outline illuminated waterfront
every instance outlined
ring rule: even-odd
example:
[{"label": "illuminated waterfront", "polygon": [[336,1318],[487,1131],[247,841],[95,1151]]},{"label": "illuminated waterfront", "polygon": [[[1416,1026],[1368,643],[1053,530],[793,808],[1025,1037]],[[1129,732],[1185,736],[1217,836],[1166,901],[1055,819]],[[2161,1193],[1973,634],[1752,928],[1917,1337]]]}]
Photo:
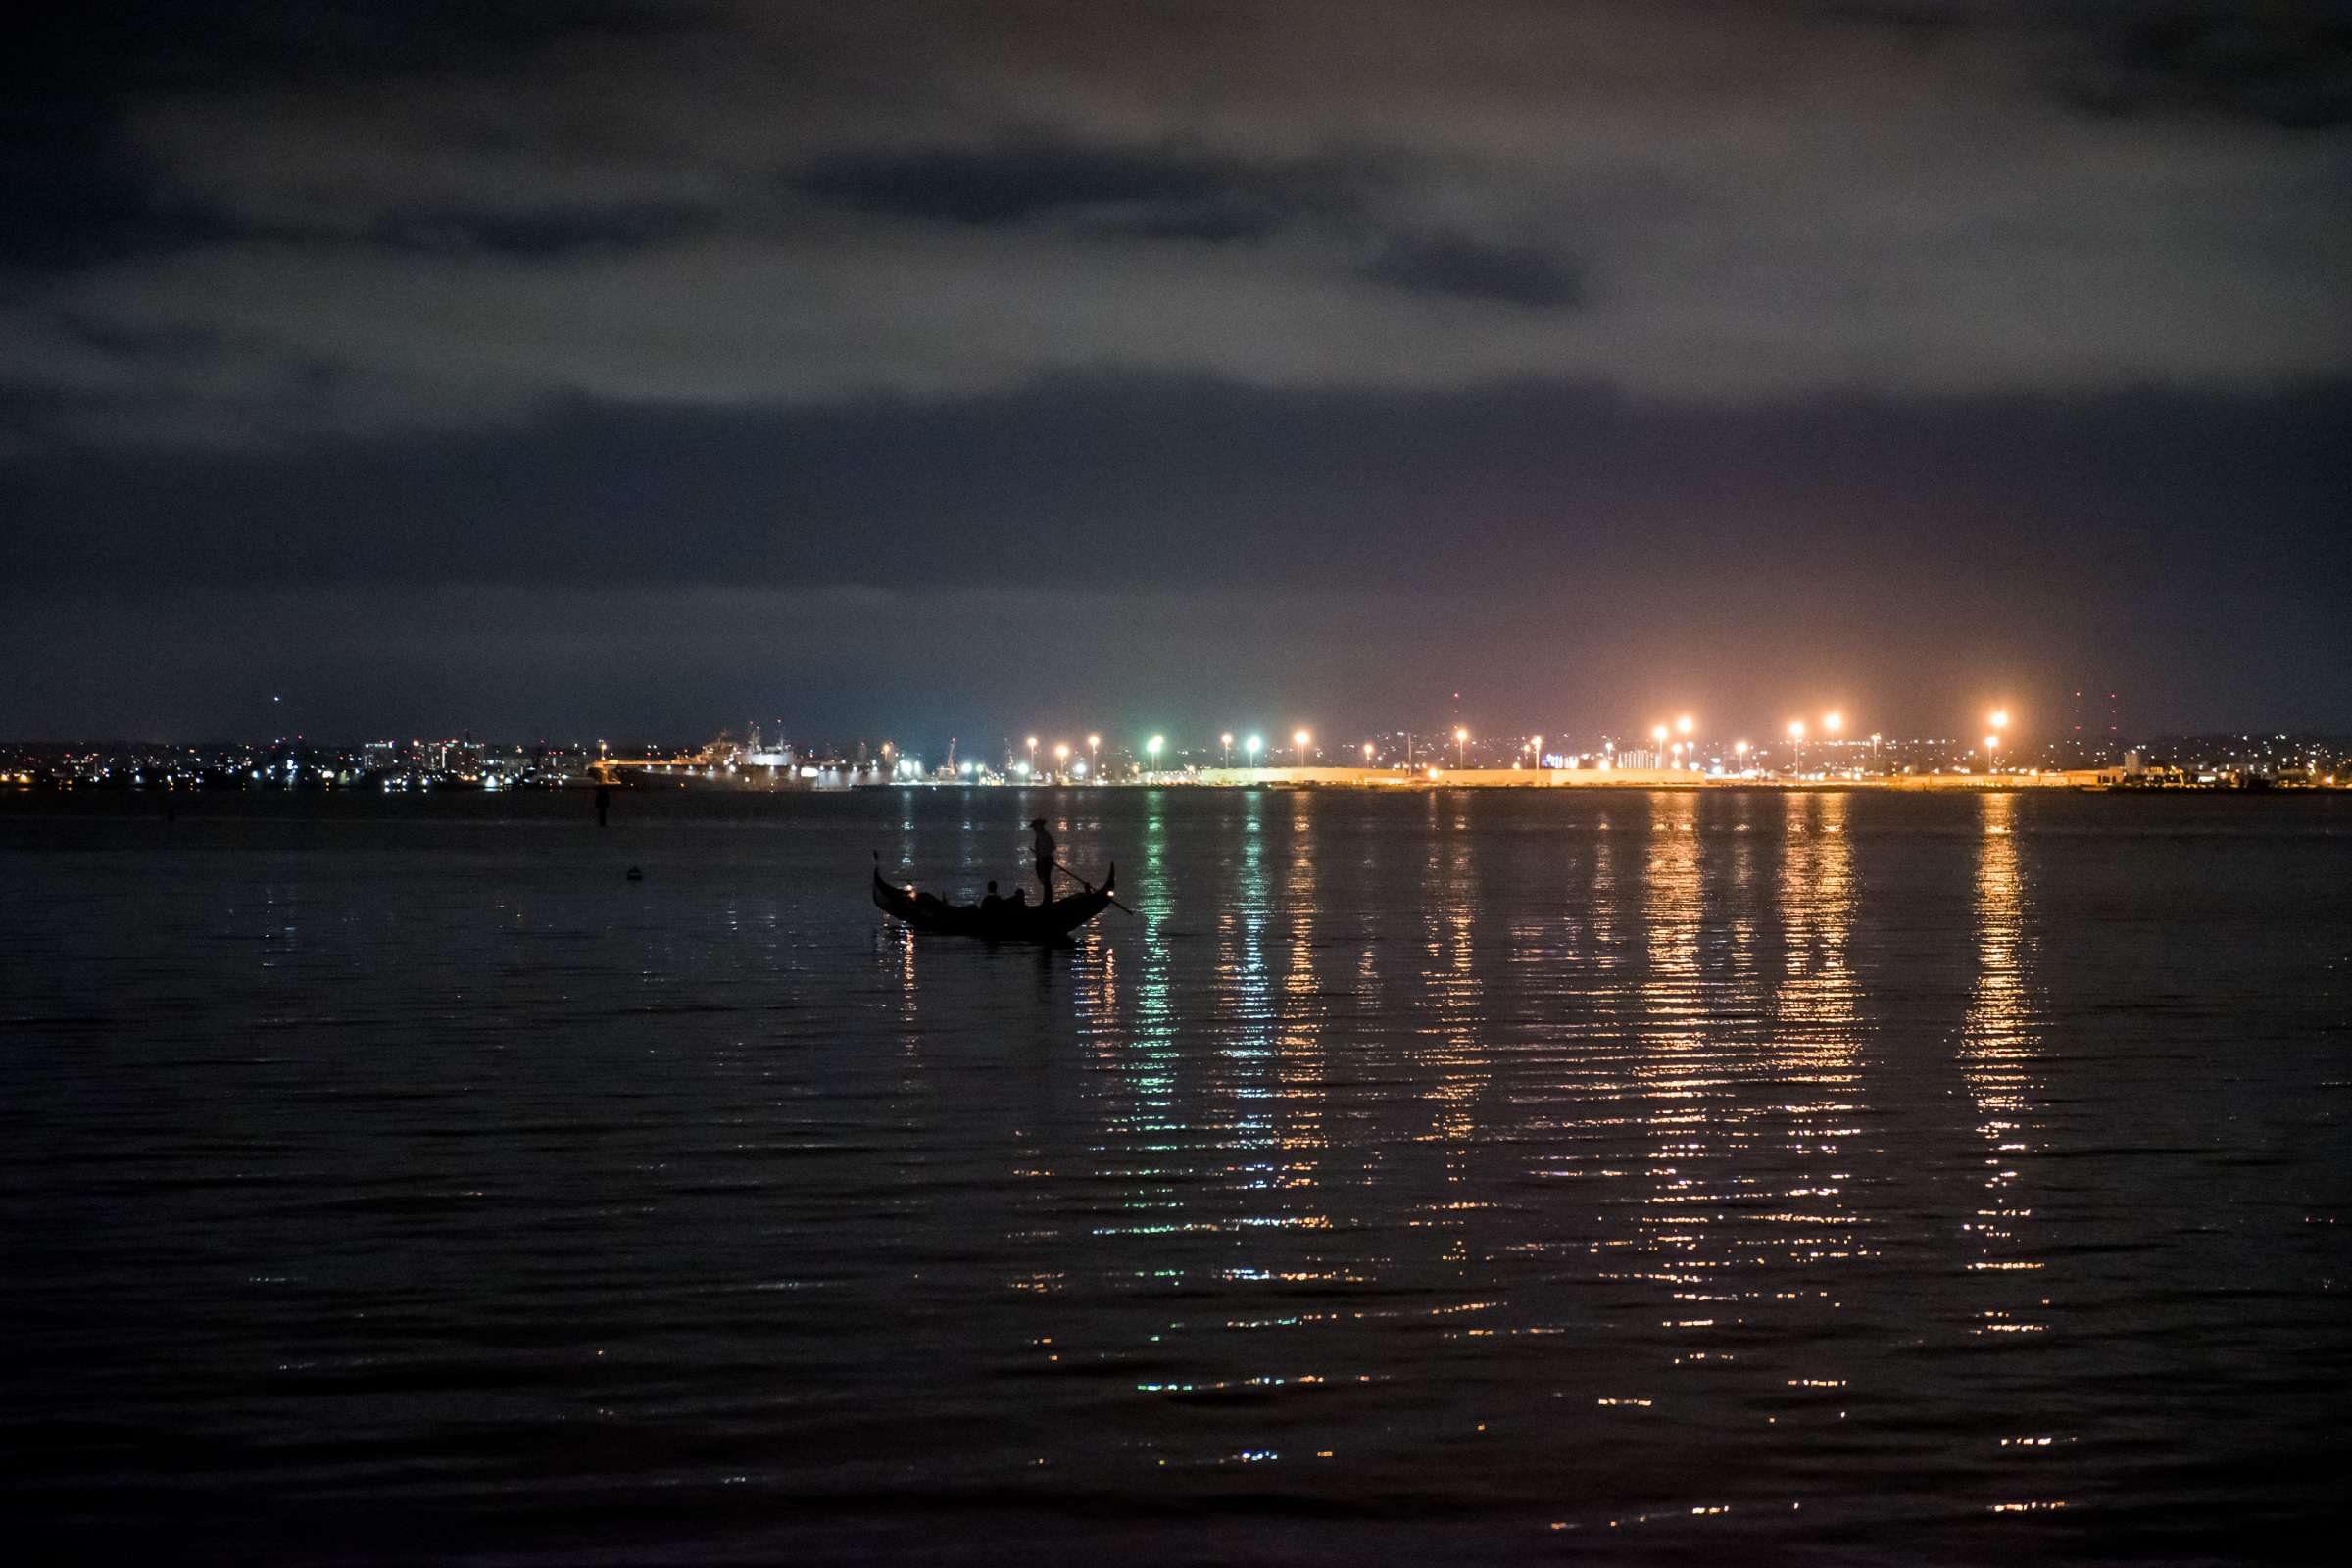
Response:
[{"label": "illuminated waterfront", "polygon": [[[2253,1555],[2333,1513],[2352,1162],[2342,1116],[2347,817],[2341,798],[2111,802],[2061,794],[1121,791],[644,795],[599,835],[562,796],[225,796],[172,823],[85,794],[0,812],[9,1047],[0,1063],[19,1415],[7,1430],[10,1510],[41,1543],[181,1540],[398,1559],[456,1541],[536,1561],[709,1555],[983,1559],[1015,1536],[1036,1548],[1354,1561],[1390,1551],[1525,1557],[1606,1540],[1617,1555],[1813,1550],[1955,1561],[2001,1555]],[[1081,868],[1116,861],[1130,903],[1064,954],[909,938],[864,902],[866,858],[955,889],[1012,873],[1036,809]]]}]

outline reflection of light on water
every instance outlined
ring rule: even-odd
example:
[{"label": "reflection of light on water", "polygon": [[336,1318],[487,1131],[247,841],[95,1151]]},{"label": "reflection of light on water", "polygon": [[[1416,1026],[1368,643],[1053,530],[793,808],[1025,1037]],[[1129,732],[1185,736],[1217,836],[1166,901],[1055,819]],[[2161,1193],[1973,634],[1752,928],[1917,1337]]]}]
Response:
[{"label": "reflection of light on water", "polygon": [[1143,1182],[1128,1206],[1167,1206],[1153,1193],[1162,1171],[1152,1162],[1161,1152],[1183,1144],[1185,1131],[1176,1105],[1178,1049],[1175,1035],[1166,926],[1172,907],[1164,870],[1165,831],[1162,798],[1157,790],[1150,792],[1144,827],[1144,868],[1134,907],[1143,932],[1135,985],[1136,1020],[1132,1039],[1123,1053],[1119,1071],[1134,1096],[1128,1130],[1141,1136],[1144,1146],[1136,1152],[1138,1176]]},{"label": "reflection of light on water", "polygon": [[1745,1001],[1747,987],[1754,982],[1758,956],[1758,925],[1749,896],[1754,880],[1755,842],[1750,834],[1749,815],[1758,798],[1743,792],[1732,799],[1740,819],[1734,824],[1734,837],[1730,838],[1726,903],[1729,912],[1727,954],[1729,973],[1738,986],[1736,1000]]},{"label": "reflection of light on water", "polygon": [[1855,891],[1846,794],[1786,796],[1781,907],[1785,967],[1773,1004],[1772,1058],[1781,1092],[1785,1146],[1799,1161],[1772,1211],[1749,1216],[1774,1238],[1783,1256],[1792,1263],[1840,1262],[1868,1255],[1859,1232],[1867,1222],[1846,1197],[1858,1152],[1848,1147],[1861,1130],[1860,988],[1850,965]]},{"label": "reflection of light on water", "polygon": [[[1220,1082],[1240,1085],[1244,1094],[1251,1094],[1265,1062],[1275,1054],[1277,1022],[1266,939],[1271,901],[1262,795],[1252,790],[1246,799],[1247,828],[1242,848],[1238,895],[1220,913],[1216,995],[1222,1019],[1216,1055],[1222,1067]],[[1246,1108],[1237,1113],[1236,1141],[1261,1149],[1271,1143],[1264,1114],[1251,1115]]]},{"label": "reflection of light on water", "polygon": [[1701,902],[1693,795],[1659,793],[1647,798],[1650,819],[1642,888],[1646,965],[1639,999],[1640,1052],[1633,1075],[1646,1104],[1640,1119],[1648,1132],[1650,1194],[1640,1225],[1657,1250],[1691,1254],[1704,1248],[1709,1206],[1723,1195],[1703,1189],[1699,1173],[1708,1163],[1709,1102],[1721,1081],[1709,1068],[1699,985],[1698,935]]},{"label": "reflection of light on water", "polygon": [[1414,1055],[1435,1070],[1424,1093],[1433,1105],[1432,1135],[1446,1146],[1448,1178],[1461,1180],[1468,1146],[1475,1136],[1474,1105],[1488,1073],[1479,1031],[1484,986],[1476,967],[1473,943],[1476,887],[1466,821],[1457,814],[1446,829],[1433,837],[1426,862],[1422,980],[1436,1022],[1417,1031],[1424,1043]]},{"label": "reflection of light on water", "polygon": [[[1803,1074],[1794,1080],[1838,1091],[1855,1085],[1858,989],[1848,963],[1854,897],[1850,842],[1844,831],[1849,799],[1841,794],[1812,796],[1791,794],[1787,800],[1782,909],[1787,965],[1776,1001],[1776,1052],[1784,1068]],[[1856,1106],[1831,1099],[1813,1106],[1791,1108],[1841,1119]]]},{"label": "reflection of light on water", "polygon": [[[1659,1291],[1657,1327],[1688,1346],[1667,1358],[1690,1377],[1718,1378],[1760,1353],[1741,1342],[1761,1325],[1838,1308],[1825,1271],[1866,1255],[1862,1216],[1848,1196],[1860,1126],[1861,990],[1850,961],[1856,894],[1845,796],[1724,801],[1679,793],[1652,797],[1641,890],[1645,967],[1633,1024],[1642,1047],[1632,1074],[1645,1146],[1635,1248],[1647,1258],[1607,1277],[1642,1280]],[[1773,1383],[1784,1413],[1809,1408],[1805,1401],[1842,1398],[1846,1380],[1838,1366],[1785,1368]],[[1766,874],[1771,839],[1759,845],[1751,818],[1758,808],[1784,812],[1777,878]],[[1646,1396],[1612,1389],[1611,1397]]]},{"label": "reflection of light on water", "polygon": [[1859,987],[1849,964],[1854,900],[1851,841],[1845,831],[1850,804],[1845,794],[1787,796],[1782,887],[1784,975],[1774,1000],[1772,1054],[1782,1089],[1787,1147],[1801,1162],[1783,1198],[1797,1200],[1791,1209],[1754,1217],[1779,1227],[1786,1254],[1794,1262],[1861,1256],[1856,1228],[1865,1222],[1843,1199],[1855,1156],[1846,1145],[1860,1133]]},{"label": "reflection of light on water", "polygon": [[1180,1206],[1171,1195],[1193,1142],[1178,1102],[1178,1056],[1166,929],[1173,904],[1164,871],[1165,830],[1160,800],[1154,791],[1148,799],[1143,826],[1142,873],[1128,890],[1141,939],[1123,959],[1120,946],[1098,939],[1086,949],[1077,997],[1078,1043],[1102,1074],[1090,1084],[1090,1094],[1102,1100],[1102,1142],[1098,1152],[1120,1186],[1119,1208],[1132,1217],[1120,1225],[1097,1228],[1097,1234],[1154,1234],[1183,1230],[1184,1221],[1163,1217]]},{"label": "reflection of light on water", "polygon": [[[1642,1053],[1634,1072],[1648,1142],[1648,1191],[1638,1227],[1675,1304],[1766,1303],[1790,1299],[1795,1277],[1754,1275],[1759,1263],[1807,1267],[1864,1256],[1858,1215],[1846,1195],[1859,1120],[1860,991],[1849,962],[1855,894],[1845,796],[1787,796],[1779,884],[1780,980],[1767,1003],[1758,973],[1766,956],[1747,901],[1756,881],[1754,841],[1727,835],[1710,840],[1701,817],[1754,809],[1749,802],[1721,806],[1688,794],[1654,796],[1642,885],[1646,965],[1639,1014]],[[1669,1328],[1707,1330],[1736,1320],[1705,1311],[1664,1320]],[[1711,894],[1733,911],[1707,942]],[[1797,1377],[1787,1387],[1836,1388],[1838,1378]],[[1722,847],[1712,867],[1700,851],[1710,841]]]},{"label": "reflection of light on water", "polygon": [[[1981,800],[1984,830],[1978,853],[1977,899],[1978,972],[1963,1031],[1959,1061],[1980,1120],[1978,1130],[1986,1143],[1984,1198],[1967,1228],[1978,1244],[1972,1270],[1990,1273],[2032,1272],[2041,1265],[2014,1255],[2019,1237],[2015,1223],[2030,1214],[2012,1194],[2023,1156],[2031,1152],[2034,1111],[2032,1065],[2037,1053],[2037,1023],[2028,995],[2028,944],[2025,935],[2026,903],[2015,825],[2017,796],[1989,793]],[[2047,1325],[2016,1319],[2009,1310],[1987,1309],[1979,1333],[2035,1333]]]},{"label": "reflection of light on water", "polygon": [[[2035,1112],[2034,1064],[2040,1052],[2039,1021],[2033,1001],[2027,891],[2017,835],[2019,796],[1987,793],[1978,802],[1983,827],[1977,850],[1976,902],[1977,969],[1958,1057],[1985,1148],[1981,1199],[1963,1230],[1976,1244],[1968,1268],[1983,1289],[1971,1330],[1996,1344],[2034,1345],[2049,1330],[2038,1274],[2043,1264],[2025,1255],[2020,1226],[2033,1212],[2017,1191],[2026,1156],[2033,1153]],[[1997,1440],[2023,1467],[2017,1477],[2043,1480],[2051,1434],[2011,1434]],[[2004,1514],[2040,1513],[2066,1508],[2062,1497],[1989,1501],[1988,1511]]]},{"label": "reflection of light on water", "polygon": [[1282,1155],[1280,1179],[1284,1186],[1312,1187],[1318,1154],[1326,1143],[1322,1121],[1325,1071],[1321,1000],[1314,960],[1315,916],[1317,908],[1316,869],[1303,800],[1297,808],[1298,832],[1294,835],[1292,866],[1284,900],[1291,912],[1291,939],[1284,982],[1281,1029],[1276,1044],[1276,1098],[1283,1117],[1277,1142]]}]

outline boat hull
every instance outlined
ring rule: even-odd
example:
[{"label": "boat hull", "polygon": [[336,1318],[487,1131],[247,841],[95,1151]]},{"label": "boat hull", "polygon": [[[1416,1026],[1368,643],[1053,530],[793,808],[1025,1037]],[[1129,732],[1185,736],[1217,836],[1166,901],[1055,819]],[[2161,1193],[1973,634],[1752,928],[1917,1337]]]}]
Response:
[{"label": "boat hull", "polygon": [[1102,887],[1048,904],[1015,906],[990,913],[972,906],[959,906],[920,899],[907,890],[883,881],[877,869],[873,877],[873,903],[886,913],[916,930],[1001,942],[1050,943],[1065,939],[1072,931],[1099,915],[1108,905],[1115,890],[1115,865]]}]

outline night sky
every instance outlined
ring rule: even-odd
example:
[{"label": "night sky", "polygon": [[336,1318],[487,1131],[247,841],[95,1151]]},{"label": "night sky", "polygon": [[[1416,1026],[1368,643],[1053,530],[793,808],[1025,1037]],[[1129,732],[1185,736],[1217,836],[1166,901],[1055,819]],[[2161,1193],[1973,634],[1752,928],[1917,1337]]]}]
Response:
[{"label": "night sky", "polygon": [[9,630],[0,735],[39,737],[703,734],[755,717],[806,736],[1365,727],[1470,723],[1624,732],[1682,710],[1759,733],[1835,703],[1866,730],[1957,734],[1994,698],[2048,734],[2074,686],[2118,690],[2131,730],[2352,724],[2352,5],[1888,0],[1275,4],[145,3],[54,7],[0,62],[0,609]]}]

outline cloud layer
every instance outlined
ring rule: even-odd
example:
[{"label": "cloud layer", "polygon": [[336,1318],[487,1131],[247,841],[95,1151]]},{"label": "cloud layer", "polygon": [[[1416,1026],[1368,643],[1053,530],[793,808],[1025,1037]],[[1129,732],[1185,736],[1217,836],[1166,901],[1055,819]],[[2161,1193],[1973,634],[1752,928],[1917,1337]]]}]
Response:
[{"label": "cloud layer", "polygon": [[[590,723],[633,679],[688,715],[765,706],[743,650],[765,649],[829,711],[932,702],[944,718],[1054,683],[1048,661],[972,661],[949,694],[828,642],[755,631],[858,606],[957,634],[1030,624],[1040,579],[1116,618],[1085,654],[1099,692],[1153,693],[1168,669],[1260,693],[1313,674],[1332,712],[1483,680],[1536,713],[1566,694],[1842,682],[1928,714],[1977,667],[2063,685],[2117,666],[2160,718],[2352,713],[2342,617],[2352,338],[2352,3],[2082,0],[1507,0],[1137,4],[566,0],[507,8],[452,0],[160,3],[60,10],[0,62],[0,412],[11,623],[45,628],[0,707],[0,729],[61,726],[78,710],[187,729],[241,721],[204,700],[258,666],[327,670],[351,722],[425,691],[534,682],[509,711]],[[577,617],[673,626],[679,616],[721,631],[658,638],[627,667],[565,658]],[[529,646],[479,634],[485,604]]]},{"label": "cloud layer", "polygon": [[462,8],[241,7],[227,29],[60,43],[79,68],[52,73],[49,164],[17,172],[49,221],[20,226],[0,332],[11,385],[79,439],[248,440],[522,418],[554,398],[734,407],[998,392],[1042,375],[1121,371],[1298,387],[1459,387],[1496,378],[1559,378],[1677,401],[1749,401],[1839,390],[1948,393],[2161,384],[2261,388],[2343,372],[2352,330],[2352,145],[2345,132],[2346,28],[2334,7],[2237,16],[2237,8],[1621,4],[948,7],[555,6],[520,24]]}]

